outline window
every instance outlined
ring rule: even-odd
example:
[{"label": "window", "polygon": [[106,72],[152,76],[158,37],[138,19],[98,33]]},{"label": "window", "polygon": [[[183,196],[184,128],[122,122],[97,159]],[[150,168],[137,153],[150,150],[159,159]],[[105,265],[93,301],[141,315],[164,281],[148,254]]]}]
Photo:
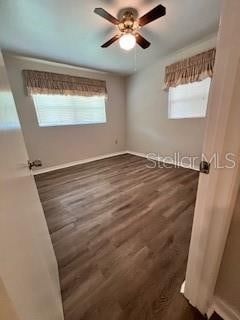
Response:
[{"label": "window", "polygon": [[40,127],[55,126],[71,125],[82,124],[93,124],[104,123],[106,122],[105,101],[105,96],[84,97],[80,96],[76,96],[36,94],[32,96],[34,101],[38,122]]},{"label": "window", "polygon": [[184,85],[181,85],[174,88],[169,88],[169,106],[168,110],[170,119],[193,118],[198,118],[205,117],[206,115],[208,99],[209,92],[211,81],[210,77],[205,80]]}]

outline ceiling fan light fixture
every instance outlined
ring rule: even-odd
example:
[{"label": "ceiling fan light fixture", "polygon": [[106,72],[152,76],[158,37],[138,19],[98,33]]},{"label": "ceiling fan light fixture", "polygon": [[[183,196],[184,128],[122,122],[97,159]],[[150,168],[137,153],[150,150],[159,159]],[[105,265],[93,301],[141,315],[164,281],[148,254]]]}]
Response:
[{"label": "ceiling fan light fixture", "polygon": [[135,36],[130,33],[122,35],[119,41],[119,44],[122,49],[128,51],[134,48],[136,44],[136,40]]},{"label": "ceiling fan light fixture", "polygon": [[139,32],[141,27],[142,27],[166,15],[166,8],[160,4],[138,19],[137,13],[136,9],[128,8],[122,9],[119,19],[116,18],[109,13],[103,8],[95,8],[94,11],[96,14],[105,19],[116,26],[118,30],[118,33],[108,41],[101,45],[102,48],[107,48],[118,40],[121,48],[128,51],[132,49],[136,46],[136,42],[142,49],[146,49],[152,44],[142,36]]}]

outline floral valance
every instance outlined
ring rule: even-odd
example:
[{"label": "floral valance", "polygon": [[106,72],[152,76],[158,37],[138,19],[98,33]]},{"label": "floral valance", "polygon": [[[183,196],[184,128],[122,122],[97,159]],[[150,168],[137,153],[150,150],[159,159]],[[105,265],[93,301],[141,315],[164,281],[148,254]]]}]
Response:
[{"label": "floral valance", "polygon": [[165,74],[165,89],[172,87],[176,87],[176,86],[203,80],[208,77],[212,77],[213,75],[214,65],[215,61],[216,49],[214,48],[207,51],[196,55],[187,59],[180,61],[166,67]]},{"label": "floral valance", "polygon": [[86,97],[97,96],[107,96],[107,90],[105,81],[74,76],[41,71],[27,70],[23,70],[23,75],[24,77],[28,95],[37,94],[52,94],[71,95],[88,96]]}]

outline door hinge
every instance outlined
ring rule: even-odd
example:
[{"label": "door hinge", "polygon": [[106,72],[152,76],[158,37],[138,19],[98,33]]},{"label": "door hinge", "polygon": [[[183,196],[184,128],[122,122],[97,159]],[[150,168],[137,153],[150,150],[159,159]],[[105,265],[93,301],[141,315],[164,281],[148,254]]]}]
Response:
[{"label": "door hinge", "polygon": [[200,166],[200,172],[205,174],[209,174],[210,168],[210,163],[209,163],[206,161],[201,161]]}]

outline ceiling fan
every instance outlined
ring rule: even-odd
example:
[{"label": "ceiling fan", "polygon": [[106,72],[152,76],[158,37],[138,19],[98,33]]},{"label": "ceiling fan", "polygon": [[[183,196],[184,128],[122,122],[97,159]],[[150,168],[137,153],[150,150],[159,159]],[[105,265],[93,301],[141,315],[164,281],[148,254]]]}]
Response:
[{"label": "ceiling fan", "polygon": [[118,29],[118,33],[113,37],[101,46],[102,48],[106,48],[113,44],[114,42],[118,40],[121,48],[127,50],[131,50],[137,44],[144,49],[148,48],[151,43],[144,38],[139,32],[140,28],[165,15],[166,13],[166,9],[163,5],[158,5],[140,18],[137,18],[135,14],[136,10],[130,8],[123,11],[120,18],[118,19],[113,16],[106,11],[102,8],[95,8],[94,11],[97,14],[115,25]]}]

